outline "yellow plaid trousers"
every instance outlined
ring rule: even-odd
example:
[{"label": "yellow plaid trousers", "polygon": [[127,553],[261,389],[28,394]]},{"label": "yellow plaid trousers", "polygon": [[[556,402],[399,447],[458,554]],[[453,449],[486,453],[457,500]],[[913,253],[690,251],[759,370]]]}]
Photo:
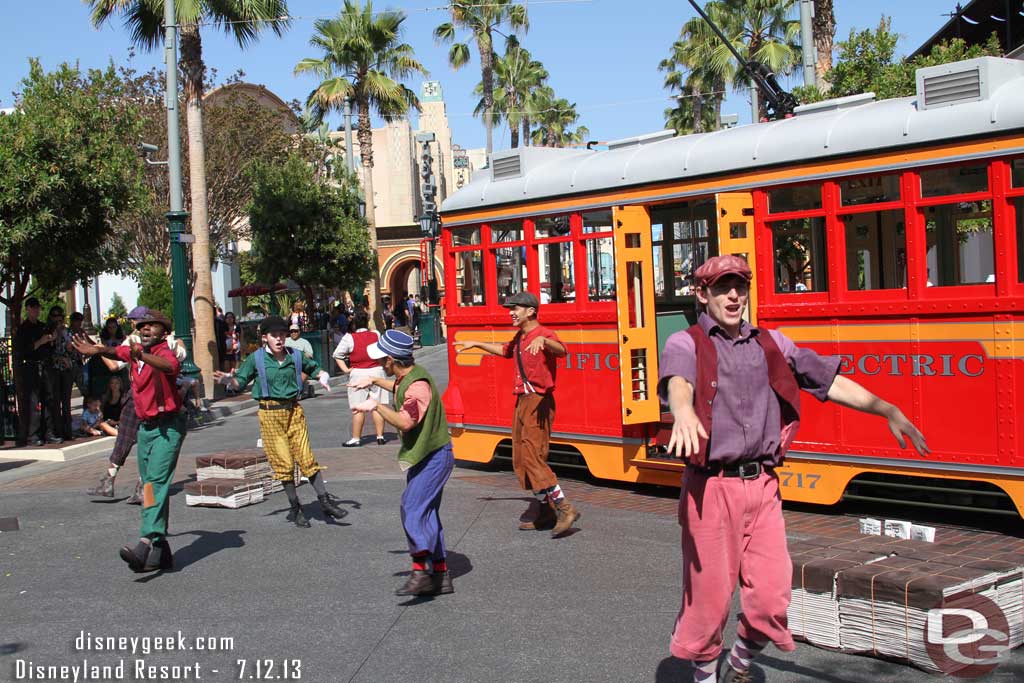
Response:
[{"label": "yellow plaid trousers", "polygon": [[300,470],[303,476],[310,478],[322,468],[316,460],[309,444],[306,420],[302,407],[297,404],[292,408],[271,410],[259,409],[258,415],[264,451],[274,471],[274,478],[281,481],[291,481],[296,477],[295,470]]}]

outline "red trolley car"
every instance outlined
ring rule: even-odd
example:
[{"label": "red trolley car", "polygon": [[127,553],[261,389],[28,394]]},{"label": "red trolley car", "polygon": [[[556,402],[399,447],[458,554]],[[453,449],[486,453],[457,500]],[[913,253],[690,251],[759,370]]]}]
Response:
[{"label": "red trolley car", "polygon": [[[560,362],[552,448],[605,479],[677,485],[682,464],[657,447],[665,418],[657,398],[658,354],[668,335],[696,321],[691,273],[705,258],[718,253],[742,254],[755,270],[749,317],[823,353],[842,356],[841,371],[897,403],[924,432],[934,453],[926,459],[896,447],[883,422],[827,403],[805,402],[800,433],[779,475],[784,498],[831,505],[845,495],[887,495],[922,504],[937,491],[953,495],[952,505],[1024,515],[1024,418],[1017,412],[1024,397],[1024,61],[983,58],[919,70],[917,97],[875,102],[870,94],[799,107],[793,118],[681,138],[661,133],[609,143],[607,151],[526,147],[494,154],[491,166],[442,204],[447,338],[504,341],[513,335],[502,301],[522,289],[539,294],[541,321],[568,343],[569,355]],[[450,384],[444,398],[458,459],[487,462],[510,441],[512,363],[471,350],[458,353],[450,349]]]}]

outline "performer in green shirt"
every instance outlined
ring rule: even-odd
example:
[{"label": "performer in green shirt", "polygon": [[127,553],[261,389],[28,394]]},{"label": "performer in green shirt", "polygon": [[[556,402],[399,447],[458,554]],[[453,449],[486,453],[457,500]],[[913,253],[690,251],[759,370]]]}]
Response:
[{"label": "performer in green shirt", "polygon": [[282,481],[291,507],[287,520],[302,528],[309,528],[310,524],[303,512],[295,487],[294,472],[296,464],[315,489],[322,510],[326,516],[339,519],[347,515],[347,511],[340,508],[331,500],[320,472],[322,468],[314,457],[309,442],[305,415],[298,402],[305,378],[315,376],[323,387],[329,392],[328,375],[313,359],[304,357],[301,351],[285,348],[285,341],[288,331],[288,322],[277,316],[270,316],[262,322],[260,328],[264,346],[248,356],[239,368],[230,373],[214,372],[217,381],[238,391],[256,379],[251,395],[260,403],[258,415],[263,446],[274,472],[274,478]]}]

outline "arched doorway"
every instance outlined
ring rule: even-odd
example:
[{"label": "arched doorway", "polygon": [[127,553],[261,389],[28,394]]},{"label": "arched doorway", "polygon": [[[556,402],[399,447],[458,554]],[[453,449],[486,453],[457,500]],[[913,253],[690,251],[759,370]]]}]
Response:
[{"label": "arched doorway", "polygon": [[398,263],[393,267],[389,275],[388,290],[392,304],[399,298],[404,299],[410,294],[420,294],[420,284],[421,280],[420,269],[420,261],[416,258],[409,258]]}]

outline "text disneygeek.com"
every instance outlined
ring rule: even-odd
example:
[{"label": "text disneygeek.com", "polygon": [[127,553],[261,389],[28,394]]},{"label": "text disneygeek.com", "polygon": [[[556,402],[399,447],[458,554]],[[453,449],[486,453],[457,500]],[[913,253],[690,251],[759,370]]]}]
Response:
[{"label": "text disneygeek.com", "polygon": [[[227,653],[235,649],[234,638],[229,636],[186,635],[180,631],[148,636],[115,636],[94,634],[88,631],[80,631],[72,643],[72,650],[79,654],[86,653],[83,658],[73,663],[42,661],[25,658],[14,659],[14,681],[103,681],[134,680],[187,681],[211,678],[262,680],[301,679],[301,662],[297,660],[236,660],[233,666],[226,662],[217,669],[201,662],[198,653]],[[167,663],[166,653],[183,655],[181,662]],[[159,664],[144,657],[155,654],[161,655]]]}]

